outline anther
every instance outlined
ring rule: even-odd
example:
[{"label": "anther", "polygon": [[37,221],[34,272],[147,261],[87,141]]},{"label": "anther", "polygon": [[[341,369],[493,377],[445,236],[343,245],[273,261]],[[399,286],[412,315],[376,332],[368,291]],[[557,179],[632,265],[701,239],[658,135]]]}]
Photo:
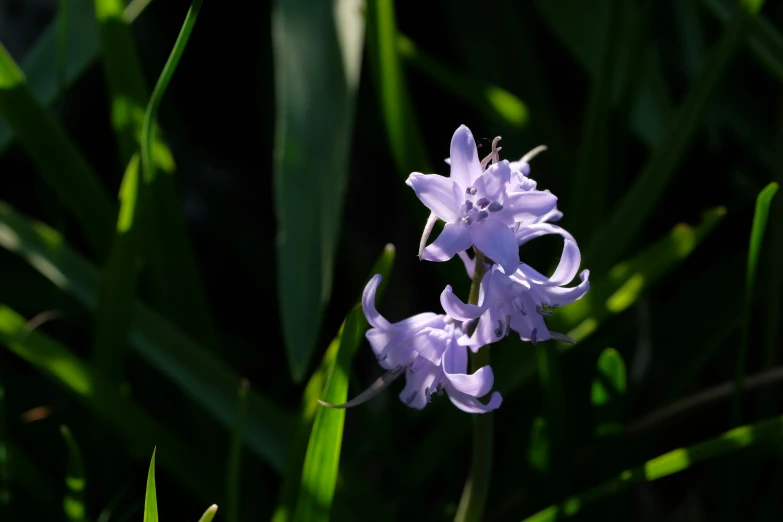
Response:
[{"label": "anther", "polygon": [[497,201],[493,201],[493,202],[489,204],[488,209],[491,212],[497,212],[503,209],[503,205]]},{"label": "anther", "polygon": [[473,207],[473,203],[469,200],[465,200],[464,204],[465,206],[466,211],[468,211],[472,209]]},{"label": "anther", "polygon": [[545,316],[550,316],[554,313],[551,311],[543,309],[541,306],[536,306],[536,310],[540,315]]},{"label": "anther", "polygon": [[531,343],[534,345],[538,344],[537,343],[537,328],[535,328],[532,330],[531,337]]},{"label": "anther", "polygon": [[466,189],[466,193],[470,195],[476,195],[477,191],[478,190],[474,187],[469,187]]},{"label": "anther", "polygon": [[502,320],[498,320],[498,325],[496,329],[494,331],[495,336],[498,338],[502,338],[503,337],[504,327]]},{"label": "anther", "polygon": [[488,217],[488,213],[487,212],[482,210],[482,211],[479,212],[477,216],[477,222],[480,222]]},{"label": "anther", "polygon": [[476,204],[479,208],[486,208],[490,203],[490,201],[485,197],[483,197],[477,201]]}]

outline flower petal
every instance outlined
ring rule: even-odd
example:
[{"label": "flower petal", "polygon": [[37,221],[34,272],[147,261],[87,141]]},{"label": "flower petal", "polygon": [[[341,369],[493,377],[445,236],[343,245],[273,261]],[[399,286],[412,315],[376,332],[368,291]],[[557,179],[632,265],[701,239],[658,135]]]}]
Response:
[{"label": "flower petal", "polygon": [[515,234],[515,236],[520,246],[525,243],[533,239],[544,235],[555,234],[560,235],[565,239],[576,242],[572,235],[567,231],[561,227],[547,223],[542,223],[540,222],[519,227]]},{"label": "flower petal", "polygon": [[486,413],[496,409],[502,404],[502,397],[499,392],[494,392],[491,397],[489,403],[485,405],[476,398],[466,394],[453,390],[448,393],[449,398],[454,405],[463,411],[470,413]]},{"label": "flower petal", "polygon": [[400,400],[410,407],[421,410],[427,405],[428,401],[427,390],[435,387],[433,385],[440,372],[440,368],[424,358],[418,358],[409,368],[406,373],[406,382],[405,386],[399,395]]},{"label": "flower petal", "polygon": [[551,305],[564,306],[582,298],[590,288],[589,277],[589,270],[583,270],[580,276],[581,282],[578,286],[569,288],[555,287],[541,288],[542,292],[546,295]]},{"label": "flower petal", "polygon": [[468,227],[471,241],[481,252],[498,264],[508,273],[513,273],[519,264],[519,256],[518,245],[514,234],[508,226],[492,218],[488,218],[481,222]]},{"label": "flower petal", "polygon": [[463,262],[469,279],[473,279],[475,271],[475,260],[471,258],[467,253],[467,251],[462,251],[457,254]]},{"label": "flower petal", "polygon": [[447,381],[447,391],[451,391],[450,387],[458,391],[476,397],[480,397],[486,395],[491,390],[494,383],[494,375],[490,366],[484,366],[472,374],[466,374],[468,358],[466,347],[453,343],[445,350],[443,358],[442,365]]},{"label": "flower petal", "polygon": [[374,302],[377,289],[382,279],[381,274],[377,274],[366,284],[362,297],[362,305],[363,311],[367,320],[373,327],[385,330],[391,328],[390,323],[376,310]]},{"label": "flower petal", "polygon": [[508,333],[508,325],[510,317],[504,316],[505,307],[491,306],[482,314],[474,331],[471,337],[464,335],[457,340],[458,344],[469,347],[474,353],[484,346],[501,340]]},{"label": "flower petal", "polygon": [[457,195],[461,193],[460,187],[455,187],[455,182],[446,177],[435,174],[431,174],[411,173],[405,183],[414,189],[416,195],[421,201],[427,207],[441,219],[447,222],[453,222],[457,220],[459,208],[463,200],[455,199]]},{"label": "flower petal", "polygon": [[461,125],[455,132],[451,140],[450,151],[451,179],[459,185],[463,191],[472,184],[483,172],[478,156],[475,140],[471,132],[465,125]]},{"label": "flower petal", "polygon": [[515,222],[524,222],[534,220],[550,212],[556,205],[557,201],[557,197],[549,192],[534,190],[529,191],[513,192],[508,194],[506,199],[508,207],[513,213]]},{"label": "flower petal", "polygon": [[473,304],[466,304],[454,294],[450,285],[447,285],[441,294],[440,299],[441,304],[445,312],[450,316],[461,321],[464,321],[477,318],[482,314],[482,308]]},{"label": "flower petal", "polygon": [[421,258],[425,260],[434,261],[445,261],[450,259],[458,252],[468,249],[472,244],[467,226],[460,222],[456,223],[447,223],[438,237],[435,241],[423,250]]},{"label": "flower petal", "polygon": [[489,166],[488,169],[475,180],[473,187],[477,189],[476,198],[486,197],[491,201],[495,200],[501,195],[505,188],[505,184],[509,182],[511,173],[507,159],[496,164]]},{"label": "flower petal", "polygon": [[559,286],[570,283],[578,272],[581,261],[581,254],[576,242],[566,239],[564,242],[564,246],[560,261],[557,268],[554,273],[549,279],[549,284]]}]

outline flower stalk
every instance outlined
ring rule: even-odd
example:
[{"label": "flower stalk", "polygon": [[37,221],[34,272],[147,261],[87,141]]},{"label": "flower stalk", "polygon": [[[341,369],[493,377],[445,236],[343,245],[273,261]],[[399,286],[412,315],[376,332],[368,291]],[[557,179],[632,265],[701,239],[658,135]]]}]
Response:
[{"label": "flower stalk", "polygon": [[[455,518],[455,522],[472,522],[482,520],[490,485],[492,463],[494,418],[492,413],[488,412],[481,415],[472,415],[472,452],[470,473],[466,481]],[[475,256],[475,269],[469,295],[469,304],[478,305],[480,284],[486,272],[486,265],[484,256],[478,249],[474,248]],[[471,371],[490,364],[490,357],[489,346],[485,346],[481,351],[471,354],[470,361]],[[473,324],[469,332],[471,336],[477,324]]]}]

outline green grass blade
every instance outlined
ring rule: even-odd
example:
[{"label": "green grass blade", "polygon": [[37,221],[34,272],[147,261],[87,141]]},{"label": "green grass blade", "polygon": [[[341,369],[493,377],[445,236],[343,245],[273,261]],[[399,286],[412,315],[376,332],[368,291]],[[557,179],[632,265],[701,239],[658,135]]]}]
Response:
[{"label": "green grass blade", "polygon": [[658,202],[693,138],[713,92],[742,40],[747,28],[763,2],[743,2],[742,6],[724,32],[717,46],[691,86],[683,102],[667,126],[667,130],[645,166],[629,190],[622,199],[606,225],[598,232],[585,256],[594,270],[601,271],[609,266],[623,254],[639,231]]},{"label": "green grass blade", "polygon": [[[617,74],[617,56],[622,38],[622,28],[624,21],[624,0],[609,0],[597,69],[591,80],[590,91],[577,154],[575,173],[573,177],[573,212],[572,231],[576,237],[585,237],[600,222],[606,201],[608,170],[609,141],[608,137],[610,120],[611,94],[614,78]],[[590,193],[590,198],[581,196]]]},{"label": "green grass blade", "polygon": [[682,223],[675,226],[668,235],[651,245],[629,260],[617,264],[609,270],[606,276],[592,281],[591,289],[584,298],[567,307],[560,309],[551,317],[552,329],[556,331],[566,331],[570,337],[578,341],[584,340],[596,330],[604,320],[627,309],[645,292],[665,275],[689,256],[712,231],[725,215],[725,208],[719,207],[704,212],[701,222],[694,226]]},{"label": "green grass blade", "polygon": [[550,438],[548,433],[546,420],[542,417],[536,417],[533,421],[531,427],[531,433],[527,459],[530,467],[539,473],[546,474],[550,474]]},{"label": "green grass blade", "polygon": [[159,520],[158,515],[155,480],[155,463],[156,449],[154,449],[150,463],[145,492],[145,498],[143,522],[158,522]]},{"label": "green grass blade", "polygon": [[[96,22],[91,0],[67,0],[65,15],[67,23],[62,23],[59,15],[43,30],[42,34],[21,62],[21,67],[27,77],[28,86],[34,97],[43,107],[51,104],[63,90],[76,82],[99,56],[99,48]],[[129,4],[124,13],[125,22],[131,23],[139,16],[150,0],[135,0]],[[4,121],[0,121],[0,152],[14,139],[14,130]],[[59,56],[61,49],[65,49],[64,58],[64,78],[60,78],[60,72],[51,65],[61,60]],[[60,32],[64,26],[66,32],[65,45],[61,46]]]},{"label": "green grass blade", "polygon": [[459,74],[442,65],[439,61],[420,50],[412,40],[403,34],[397,33],[396,49],[399,57],[428,77],[444,89],[451,92],[466,103],[473,105],[479,111],[487,113],[498,122],[513,128],[524,128],[528,122],[529,116],[528,109],[525,103],[516,96],[506,90],[496,86],[480,82],[470,76]]},{"label": "green grass blade", "polygon": [[[298,422],[294,432],[279,497],[279,504],[272,518],[272,522],[287,522],[292,520],[301,484],[302,471],[316,413],[321,408],[317,401],[323,396],[329,374],[335,366],[345,321],[337,336],[331,341],[319,366],[310,378],[305,388],[302,398]],[[383,294],[388,285],[395,257],[395,247],[391,244],[387,244],[371,270],[368,280],[376,274],[381,274],[382,280],[376,292],[376,304],[382,300]]]},{"label": "green grass blade", "polygon": [[[274,175],[276,213],[278,218],[277,253],[279,304],[290,370],[294,381],[300,381],[308,369],[320,330],[323,309],[331,294],[333,268],[342,215],[343,200],[347,184],[356,90],[358,86],[364,35],[364,17],[355,2],[343,0],[334,3],[308,0],[276,0],[272,15],[277,110]],[[311,171],[314,164],[319,165],[317,177]]]},{"label": "green grass blade", "polygon": [[60,429],[68,451],[68,460],[65,480],[66,490],[63,503],[66,519],[73,522],[82,522],[86,520],[85,492],[86,490],[86,476],[83,458],[79,447],[69,428],[63,424]]},{"label": "green grass blade", "polygon": [[199,522],[212,522],[218,510],[218,506],[214,504],[208,508],[204,513],[199,520]]},{"label": "green grass blade", "polygon": [[396,26],[393,0],[379,0],[367,3],[368,37],[369,62],[373,73],[375,87],[381,107],[382,120],[386,127],[386,131],[391,153],[400,174],[404,179],[411,171],[431,172],[415,112],[412,108],[400,58],[398,34]]},{"label": "green grass blade", "polygon": [[717,437],[689,447],[677,449],[648,461],[642,466],[624,471],[614,479],[604,483],[580,495],[568,498],[557,506],[551,506],[525,519],[525,522],[542,522],[559,520],[579,514],[583,506],[609,496],[617,494],[636,483],[654,481],[687,470],[697,463],[713,459],[772,440],[775,441],[783,439],[783,417],[776,417],[750,425],[735,428]]},{"label": "green grass blade", "polygon": [[[164,374],[186,394],[229,430],[233,428],[236,388],[239,376],[222,361],[152,310],[138,303],[134,309],[130,340],[131,347],[145,360]],[[0,246],[20,256],[43,275],[89,310],[94,310],[97,302],[99,278],[97,269],[69,247],[57,232],[44,224],[27,219],[6,205],[0,203]],[[248,417],[245,440],[251,450],[260,456],[282,474],[284,467],[288,438],[292,428],[292,419],[269,399],[252,390],[248,397]]]},{"label": "green grass blade", "polygon": [[120,208],[115,237],[107,263],[102,272],[99,299],[94,322],[93,357],[95,364],[105,376],[119,383],[123,376],[123,368],[129,352],[127,337],[129,331],[136,294],[136,287],[139,271],[143,262],[140,244],[144,238],[138,221],[139,207],[139,194],[141,182],[140,161],[138,155],[133,155],[124,175],[119,194]]},{"label": "green grass blade", "polygon": [[595,431],[596,437],[603,437],[609,435],[616,435],[622,433],[622,427],[619,421],[621,400],[626,391],[627,386],[626,367],[622,356],[614,348],[607,348],[601,352],[597,364],[597,375],[592,384],[591,395],[591,402],[596,412],[597,421]]},{"label": "green grass blade", "polygon": [[[783,81],[783,37],[775,26],[764,17],[759,15],[749,32],[747,42],[754,55],[773,77],[779,81]],[[732,13],[731,8],[724,0],[702,0],[702,3],[710,13],[724,24],[728,24],[731,20]]]},{"label": "green grass blade", "polygon": [[759,258],[772,200],[778,189],[778,184],[774,182],[766,186],[757,197],[749,245],[745,287],[745,301],[744,305],[742,334],[738,351],[738,356],[736,365],[735,386],[732,409],[732,424],[736,425],[741,422],[742,412],[741,406],[746,358],[751,324],[754,290]]},{"label": "green grass blade", "polygon": [[[346,409],[319,407],[316,412],[302,470],[300,489],[293,521],[315,522],[328,520],[336,486]],[[349,369],[353,357],[366,329],[366,322],[360,305],[356,305],[348,316],[339,336],[340,340],[334,364],[328,371],[323,400],[332,404],[343,404],[347,399]]]},{"label": "green grass blade", "polygon": [[239,513],[240,509],[239,500],[240,482],[244,433],[244,427],[246,422],[247,400],[249,385],[248,380],[242,379],[239,388],[237,395],[236,419],[232,436],[228,462],[226,485],[227,512],[228,512],[227,518],[228,522],[239,522],[240,518]]},{"label": "green grass blade", "polygon": [[175,436],[169,432],[138,404],[122,397],[114,385],[90,366],[80,360],[61,344],[40,332],[29,328],[25,319],[8,307],[0,305],[0,342],[19,357],[26,361],[54,382],[81,401],[86,406],[105,420],[130,447],[136,448],[140,446],[157,444],[166,449],[163,464],[181,483],[200,495],[213,494],[217,486],[217,474],[210,464],[203,462]]},{"label": "green grass blade", "polygon": [[26,85],[24,76],[4,47],[0,43],[0,114],[14,129],[21,144],[35,165],[40,176],[55,192],[66,208],[73,212],[97,255],[102,258],[108,254],[111,238],[111,229],[109,224],[113,222],[115,213],[111,203],[97,177],[57,120],[38,103]]}]

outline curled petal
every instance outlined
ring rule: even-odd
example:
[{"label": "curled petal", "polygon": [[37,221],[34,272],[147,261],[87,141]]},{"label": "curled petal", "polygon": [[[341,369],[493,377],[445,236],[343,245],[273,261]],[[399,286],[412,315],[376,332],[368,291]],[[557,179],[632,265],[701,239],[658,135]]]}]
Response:
[{"label": "curled petal", "polygon": [[449,178],[435,174],[411,173],[405,183],[413,188],[420,201],[441,219],[447,222],[454,222],[458,217],[458,210],[464,199],[464,195],[461,194],[462,190]]},{"label": "curled petal", "polygon": [[450,316],[461,321],[465,321],[479,317],[482,313],[482,308],[473,304],[466,304],[454,294],[450,285],[447,285],[441,294],[440,299],[441,304],[445,312]]},{"label": "curled petal", "polygon": [[350,401],[339,405],[335,405],[318,399],[318,403],[325,407],[334,408],[350,408],[361,404],[370,400],[379,394],[395,380],[404,373],[404,367],[399,367],[387,372],[377,379],[373,384]]},{"label": "curled petal", "polygon": [[554,273],[549,279],[549,284],[559,286],[570,283],[577,274],[581,261],[581,256],[580,251],[575,241],[567,239],[564,242],[564,246],[560,261],[557,268]]},{"label": "curled petal", "polygon": [[483,171],[478,157],[475,140],[471,132],[465,125],[461,125],[455,132],[452,138],[450,148],[451,179],[459,185],[463,190],[472,185],[475,180],[481,175]]},{"label": "curled petal", "polygon": [[519,254],[518,245],[514,234],[509,227],[497,220],[490,218],[468,227],[471,242],[484,254],[502,267],[508,273],[513,273],[519,264]]},{"label": "curled petal", "polygon": [[583,270],[580,276],[581,282],[578,286],[569,288],[553,287],[542,289],[549,302],[558,306],[564,306],[582,298],[590,288],[589,277],[589,270]]},{"label": "curled petal", "polygon": [[486,413],[496,409],[502,404],[502,397],[499,392],[494,392],[492,395],[488,404],[484,404],[474,397],[457,391],[453,391],[449,390],[449,398],[454,405],[463,411],[470,413]]},{"label": "curled petal", "polygon": [[423,250],[421,258],[425,260],[434,261],[445,261],[450,259],[458,252],[467,250],[472,244],[468,229],[462,222],[457,223],[447,223],[438,237],[435,241]]},{"label": "curled petal", "polygon": [[520,246],[525,243],[535,238],[545,235],[554,234],[561,235],[564,239],[576,242],[572,235],[567,231],[561,227],[547,223],[536,223],[522,226],[516,231],[515,236]]},{"label": "curled petal", "polygon": [[373,327],[381,329],[387,329],[392,328],[390,324],[377,310],[374,303],[376,291],[382,279],[381,274],[375,274],[367,284],[363,292],[362,299],[362,305],[363,311],[367,320]]}]

